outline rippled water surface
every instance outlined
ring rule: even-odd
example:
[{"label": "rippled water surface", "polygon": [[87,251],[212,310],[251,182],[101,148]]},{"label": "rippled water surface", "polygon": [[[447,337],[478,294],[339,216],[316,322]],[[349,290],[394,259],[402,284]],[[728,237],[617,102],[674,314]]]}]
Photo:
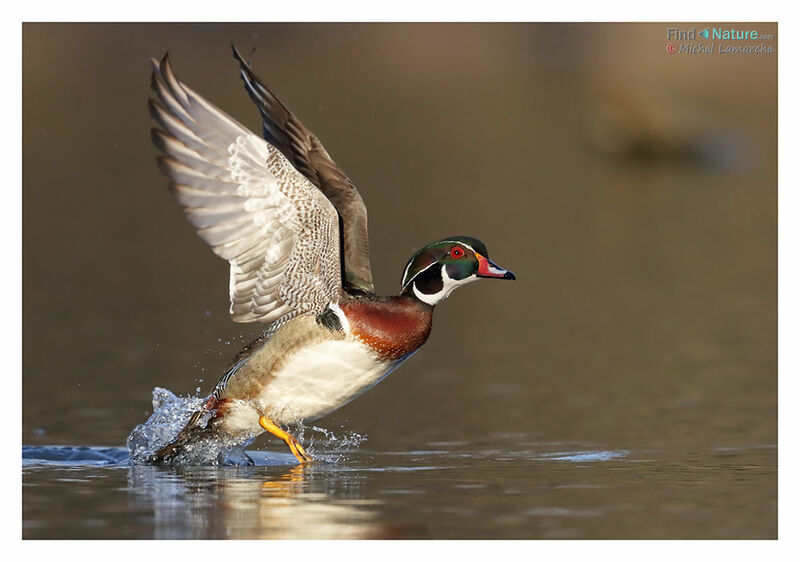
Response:
[{"label": "rippled water surface", "polygon": [[[27,538],[351,537],[508,538],[775,538],[777,532],[777,55],[685,56],[665,52],[665,24],[629,25],[161,25],[26,24],[23,29],[23,537]],[[231,40],[252,57],[255,69],[317,135],[359,188],[369,210],[372,271],[380,294],[395,293],[408,256],[430,241],[460,233],[484,240],[494,261],[516,273],[515,282],[483,280],[459,289],[435,310],[432,335],[424,347],[386,380],[337,412],[305,429],[302,442],[322,461],[299,469],[281,442],[261,437],[248,446],[255,466],[161,468],[128,465],[126,437],[153,414],[152,393],[157,386],[196,401],[207,395],[238,349],[259,335],[261,326],[231,322],[228,312],[228,266],[194,233],[157,169],[148,113],[149,59],[169,51],[177,76],[255,132],[262,127],[230,55]],[[777,34],[777,25],[753,24],[763,34]]]},{"label": "rippled water surface", "polygon": [[586,443],[533,443],[522,437],[498,436],[496,443],[433,442],[416,451],[370,451],[367,446],[343,462],[297,466],[290,454],[251,451],[256,467],[172,467],[128,466],[125,449],[82,449],[31,448],[24,451],[24,537],[137,538],[539,538],[669,537],[708,538],[736,536],[758,538],[774,535],[776,506],[772,494],[776,471],[776,450],[768,446],[721,448],[680,453],[659,450],[611,450],[591,448]]}]

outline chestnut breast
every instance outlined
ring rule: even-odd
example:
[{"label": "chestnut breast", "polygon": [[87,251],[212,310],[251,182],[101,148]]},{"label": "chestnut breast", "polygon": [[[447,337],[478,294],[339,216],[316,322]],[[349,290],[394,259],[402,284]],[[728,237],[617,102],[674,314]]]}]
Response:
[{"label": "chestnut breast", "polygon": [[348,320],[352,334],[368,345],[384,359],[393,361],[413,352],[425,343],[430,333],[432,318],[432,307],[406,297],[400,296],[377,300],[355,300],[343,303],[341,307]]}]

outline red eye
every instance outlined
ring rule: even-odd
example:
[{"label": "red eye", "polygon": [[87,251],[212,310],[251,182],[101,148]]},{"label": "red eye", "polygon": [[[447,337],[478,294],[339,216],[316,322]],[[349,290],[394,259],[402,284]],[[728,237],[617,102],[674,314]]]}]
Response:
[{"label": "red eye", "polygon": [[463,249],[459,247],[453,247],[450,251],[451,256],[455,258],[459,258],[464,257],[465,253]]}]

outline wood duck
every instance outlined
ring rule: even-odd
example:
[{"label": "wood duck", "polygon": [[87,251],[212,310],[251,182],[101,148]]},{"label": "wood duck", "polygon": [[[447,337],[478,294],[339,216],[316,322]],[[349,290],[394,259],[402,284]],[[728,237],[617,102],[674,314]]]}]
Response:
[{"label": "wood duck", "polygon": [[245,88],[263,117],[262,139],[176,79],[167,54],[160,62],[153,59],[151,114],[159,127],[152,129],[152,140],[162,153],[158,158],[159,167],[170,180],[170,189],[199,235],[217,255],[230,262],[230,312],[235,322],[260,322],[267,325],[266,333],[242,349],[204,404],[175,439],[149,458],[154,463],[169,462],[199,436],[220,433],[243,441],[266,431],[282,439],[301,464],[311,460],[299,441],[283,428],[290,423],[316,420],[340,408],[385,378],[424,344],[430,334],[433,308],[456,288],[481,278],[515,279],[514,274],[490,261],[484,243],[470,236],[450,236],[423,247],[406,263],[399,295],[386,297],[375,296],[369,260],[366,209],[359,192],[318,140],[254,73],[234,46]]}]

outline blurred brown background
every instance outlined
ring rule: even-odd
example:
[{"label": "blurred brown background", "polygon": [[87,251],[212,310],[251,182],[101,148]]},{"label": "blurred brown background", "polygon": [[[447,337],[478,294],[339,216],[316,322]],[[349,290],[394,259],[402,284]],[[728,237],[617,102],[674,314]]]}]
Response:
[{"label": "blurred brown background", "polygon": [[[23,30],[23,438],[25,444],[122,445],[131,428],[146,418],[154,385],[181,393],[208,392],[233,354],[260,329],[232,323],[227,315],[227,268],[192,231],[157,170],[148,132],[149,59],[170,51],[178,77],[253,130],[260,131],[259,117],[242,87],[228,44],[251,54],[256,71],[319,137],[360,189],[370,213],[373,272],[380,292],[396,292],[404,263],[418,247],[449,234],[469,234],[484,239],[494,260],[518,274],[516,284],[483,282],[458,291],[436,311],[434,333],[425,348],[386,381],[318,425],[367,433],[371,448],[415,441],[430,433],[451,436],[522,432],[550,440],[583,440],[617,446],[776,444],[777,435],[777,55],[671,55],[665,50],[667,24],[365,24],[122,24],[27,24]],[[775,24],[755,24],[762,33],[778,33]]]}]

